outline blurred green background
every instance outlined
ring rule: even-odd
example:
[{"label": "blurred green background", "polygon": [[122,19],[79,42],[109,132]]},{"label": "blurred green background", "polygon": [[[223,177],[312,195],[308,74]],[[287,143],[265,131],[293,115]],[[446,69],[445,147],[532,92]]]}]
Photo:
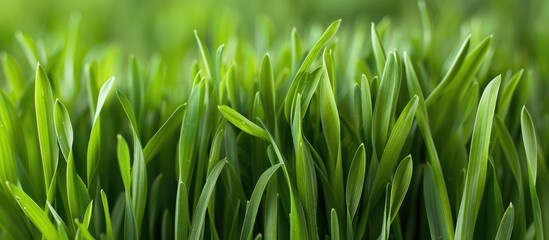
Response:
[{"label": "blurred green background", "polygon": [[[207,40],[214,41],[212,35],[204,34],[218,32],[218,23],[223,22],[227,33],[236,29],[241,36],[253,36],[258,23],[267,21],[271,27],[273,36],[283,35],[288,36],[293,26],[301,29],[313,23],[318,23],[324,26],[335,19],[343,18],[343,28],[348,28],[361,21],[365,22],[378,21],[387,16],[391,18],[392,25],[404,29],[406,34],[414,34],[420,25],[416,1],[396,0],[373,1],[353,0],[288,0],[266,1],[242,0],[217,1],[213,0],[139,0],[133,1],[127,0],[113,1],[109,0],[49,1],[33,0],[13,1],[1,0],[0,5],[0,49],[4,51],[16,49],[15,32],[21,31],[36,39],[45,38],[45,44],[56,44],[56,37],[62,36],[68,27],[70,16],[76,12],[81,15],[81,26],[82,46],[87,47],[102,43],[115,43],[125,51],[147,56],[153,53],[183,52],[193,38],[192,30],[197,29]],[[547,55],[547,51],[540,52],[539,45],[547,45],[549,30],[549,0],[493,0],[483,1],[469,0],[459,1],[427,0],[426,4],[433,18],[435,42],[449,42],[446,46],[455,46],[461,39],[455,39],[462,30],[468,32],[463,26],[481,28],[481,34],[495,34],[496,45],[508,52],[513,59],[506,60],[515,65],[523,63],[525,59],[537,59],[539,54]],[[473,36],[480,39],[484,36]]]},{"label": "blurred green background", "polygon": [[[242,0],[217,1],[211,0],[134,0],[113,1],[109,0],[51,1],[30,0],[12,1],[1,0],[0,5],[0,51],[9,53],[19,59],[25,58],[16,36],[16,32],[22,32],[35,41],[38,49],[44,49],[46,56],[59,52],[72,37],[77,37],[75,76],[80,76],[80,65],[106,52],[124,59],[131,53],[145,63],[159,54],[168,67],[167,81],[175,85],[189,68],[191,62],[196,58],[197,47],[192,30],[197,30],[211,50],[224,43],[228,48],[237,47],[255,54],[256,58],[245,61],[255,61],[266,52],[272,52],[288,47],[291,31],[295,27],[304,40],[304,49],[308,49],[312,44],[309,39],[316,39],[324,27],[336,19],[342,19],[342,29],[336,37],[350,45],[354,35],[364,35],[363,49],[369,49],[369,24],[373,21],[388,31],[383,34],[386,48],[412,52],[414,47],[422,44],[423,29],[417,1],[395,0],[376,1],[350,0],[329,1],[325,0],[288,0],[266,1]],[[472,44],[476,44],[485,37],[493,34],[494,46],[489,75],[505,74],[525,68],[540,87],[533,88],[533,99],[544,99],[540,110],[549,105],[549,98],[543,98],[544,89],[549,89],[549,0],[490,0],[486,1],[466,0],[460,1],[426,0],[426,6],[431,18],[431,35],[428,52],[423,53],[424,59],[431,69],[438,69],[442,75],[463,39],[471,34]],[[125,62],[114,64],[116,76],[125,71]],[[32,76],[34,64],[23,70]],[[235,56],[236,61],[244,62],[239,57]]]}]

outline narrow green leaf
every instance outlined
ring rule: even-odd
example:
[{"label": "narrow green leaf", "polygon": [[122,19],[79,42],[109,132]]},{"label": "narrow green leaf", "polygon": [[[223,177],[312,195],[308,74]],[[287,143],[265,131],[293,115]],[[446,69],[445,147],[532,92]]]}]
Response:
[{"label": "narrow green leaf", "polygon": [[269,181],[278,168],[283,164],[276,164],[268,169],[261,175],[256,184],[252,193],[246,212],[240,238],[242,240],[246,240],[250,238],[252,234],[253,226],[254,228],[255,221],[263,193]]},{"label": "narrow green leaf", "polygon": [[459,212],[455,236],[456,239],[472,239],[474,234],[475,224],[484,190],[486,177],[488,158],[488,153],[495,108],[501,79],[499,75],[487,85],[483,93],[478,108],[474,127],[468,166],[464,189]]},{"label": "narrow green leaf", "polygon": [[327,43],[330,39],[334,37],[341,23],[341,20],[336,20],[330,25],[318,40],[313,46],[303,61],[301,65],[296,72],[293,79],[292,83],[284,101],[284,111],[286,119],[289,120],[291,112],[290,112],[294,99],[297,94],[296,90],[298,86],[302,85],[305,79],[301,78],[302,73],[306,73],[322,49]]},{"label": "narrow green leaf", "polygon": [[130,96],[133,104],[133,108],[135,112],[138,120],[140,118],[144,105],[144,82],[141,75],[139,64],[135,55],[130,55],[128,67],[129,76]]},{"label": "narrow green leaf", "polygon": [[298,66],[298,61],[301,60],[302,50],[302,43],[301,38],[300,38],[296,28],[295,27],[292,29],[291,36],[291,68],[293,73]]},{"label": "narrow green leaf", "polygon": [[196,152],[195,147],[197,144],[198,131],[200,126],[201,105],[204,100],[204,81],[202,80],[199,84],[194,87],[188,100],[187,101],[187,109],[183,117],[180,133],[178,148],[179,179],[183,181],[187,187],[191,187],[191,182],[194,169]]},{"label": "narrow green leaf", "polygon": [[25,34],[21,32],[17,32],[16,35],[16,39],[24,54],[31,68],[35,66],[36,65],[38,61],[38,57],[36,47],[34,42],[30,37]]},{"label": "narrow green leaf", "polygon": [[95,123],[97,120],[104,104],[113,86],[115,81],[115,77],[114,76],[110,78],[102,85],[102,86],[99,92],[96,107],[96,111],[95,111],[93,123]]},{"label": "narrow green leaf", "polygon": [[194,30],[194,35],[199,48],[200,59],[202,60],[202,63],[205,69],[208,79],[213,79],[212,70],[212,64],[208,49],[196,30]]},{"label": "narrow green leaf", "polygon": [[536,239],[540,240],[544,240],[544,231],[542,219],[542,213],[536,188],[537,164],[538,158],[537,160],[538,153],[537,146],[537,142],[535,130],[532,120],[529,113],[523,105],[521,113],[521,125],[523,141],[527,162],[528,177],[529,181],[530,196],[532,204],[532,208],[534,220],[535,234]]},{"label": "narrow green leaf", "polygon": [[158,224],[156,223],[159,207],[160,209],[159,202],[163,199],[161,199],[163,191],[161,191],[161,187],[163,176],[162,172],[155,178],[151,186],[151,190],[148,197],[148,222],[149,238],[152,239],[154,234],[155,234],[155,226]]},{"label": "narrow green leaf", "polygon": [[468,36],[462,44],[455,57],[448,71],[441,81],[426,99],[426,103],[428,106],[433,104],[443,92],[442,90],[446,88],[449,83],[453,80],[460,70],[467,55],[468,49],[469,49],[470,41],[471,36]]},{"label": "narrow green leaf", "polygon": [[190,234],[189,239],[197,239],[202,238],[202,234],[204,226],[205,218],[205,214],[208,206],[209,200],[213,192],[215,185],[220,174],[223,169],[228,162],[225,159],[216,165],[208,177],[202,191],[197,205],[193,215],[192,222],[191,230]]},{"label": "narrow green leaf", "polygon": [[410,185],[411,180],[413,171],[413,164],[412,159],[410,155],[409,155],[403,159],[396,170],[391,188],[390,203],[390,217],[388,220],[392,223],[397,215],[398,211],[400,207],[403,202],[407,192]]},{"label": "narrow green leaf", "polygon": [[389,128],[394,110],[396,106],[396,102],[400,86],[401,76],[401,62],[397,52],[392,52],[387,60],[381,80],[373,112],[372,126],[373,134],[373,143],[375,154],[379,156],[382,154],[389,134]]},{"label": "narrow green leaf", "polygon": [[522,68],[520,71],[511,76],[511,77],[502,87],[502,92],[499,101],[497,111],[497,115],[504,119],[506,118],[513,95],[513,94],[521,79],[524,71]]},{"label": "narrow green leaf", "polygon": [[169,117],[160,128],[147,143],[143,151],[146,163],[150,162],[152,159],[171,139],[170,139],[178,128],[181,126],[181,122],[185,111],[185,105],[180,105]]},{"label": "narrow green leaf", "polygon": [[534,127],[533,122],[528,111],[523,106],[521,113],[521,126],[525,151],[527,162],[529,178],[531,184],[535,186],[536,181],[537,169],[537,144],[536,135]]},{"label": "narrow green leaf", "polygon": [[101,117],[99,117],[95,123],[94,121],[90,135],[90,140],[89,138],[87,153],[87,160],[86,162],[87,166],[86,171],[87,169],[87,182],[90,187],[93,183],[92,182],[95,176],[96,170],[99,164],[101,152]]},{"label": "narrow green leaf", "polygon": [[107,239],[110,240],[114,240],[113,227],[111,221],[110,213],[109,208],[107,197],[102,188],[100,192],[101,196],[101,200],[103,205],[103,210],[105,218],[106,229],[107,235]]},{"label": "narrow green leaf", "polygon": [[[22,132],[21,126],[18,125],[16,110],[6,94],[0,89],[0,180],[16,182],[19,180],[17,166],[17,146],[19,145],[17,141],[17,132]],[[37,182],[42,182],[39,178]]]},{"label": "narrow green leaf", "polygon": [[[406,70],[406,76],[409,95],[418,95],[418,107],[416,115],[417,121],[420,131],[425,143],[433,176],[434,186],[429,184],[429,187],[436,187],[436,189],[428,189],[432,192],[439,195],[430,199],[439,203],[434,204],[438,207],[427,210],[441,211],[443,212],[433,212],[427,216],[430,224],[435,221],[434,217],[442,217],[442,224],[436,224],[435,227],[440,227],[444,228],[435,230],[432,226],[430,230],[433,238],[438,233],[443,233],[442,239],[452,239],[454,236],[454,230],[453,219],[447,189],[435,143],[431,132],[428,113],[422,89],[412,63],[406,51],[404,54],[404,62]],[[478,84],[473,86],[478,88]],[[476,104],[476,100],[472,101]]]},{"label": "narrow green leaf", "polygon": [[253,136],[258,137],[267,141],[270,141],[267,133],[265,130],[249,120],[245,117],[231,108],[225,105],[220,105],[218,107],[223,116],[234,125],[243,131]]},{"label": "narrow green leaf", "polygon": [[496,237],[494,238],[497,240],[509,240],[511,237],[513,229],[514,223],[515,211],[512,203],[510,203],[509,207],[508,207],[503,216],[499,225]]},{"label": "narrow green leaf", "polygon": [[55,101],[54,114],[55,129],[56,131],[57,137],[61,151],[65,158],[65,160],[68,160],[69,154],[71,150],[73,142],[74,137],[73,136],[73,130],[69,115],[67,110],[63,104],[58,99]]},{"label": "narrow green leaf", "polygon": [[330,214],[331,218],[330,231],[331,229],[331,239],[336,240],[342,239],[340,238],[339,227],[339,223],[336,211],[334,210],[336,209],[332,209]]},{"label": "narrow green leaf", "polygon": [[374,206],[380,198],[385,187],[398,160],[398,158],[406,140],[411,127],[418,104],[418,97],[414,96],[404,108],[393,129],[390,136],[378,166],[371,188],[369,201],[370,203],[370,208]]},{"label": "narrow green leaf", "polygon": [[9,53],[1,52],[0,57],[2,64],[2,69],[4,73],[5,78],[10,84],[11,89],[14,94],[15,99],[19,99],[19,98],[23,93],[26,83],[21,70],[20,66],[14,57],[8,54]]},{"label": "narrow green leaf", "polygon": [[349,173],[347,178],[346,193],[346,199],[347,209],[351,220],[353,219],[359,206],[360,200],[361,200],[366,171],[366,156],[364,144],[361,144],[356,151],[350,166]]},{"label": "narrow green leaf", "polygon": [[266,240],[273,240],[277,239],[278,225],[278,198],[277,187],[278,183],[276,178],[269,182],[267,187],[267,191],[264,204],[265,205],[264,220],[264,235]]},{"label": "narrow green leaf", "polygon": [[122,178],[126,192],[130,191],[131,182],[130,165],[130,157],[129,148],[127,143],[123,137],[119,134],[117,136],[117,155],[119,167]]},{"label": "narrow green leaf", "polygon": [[175,214],[175,239],[179,240],[183,239],[187,239],[190,225],[190,215],[188,207],[188,201],[187,188],[183,182],[179,181],[177,190]]},{"label": "narrow green leaf", "polygon": [[141,147],[141,143],[138,137],[134,131],[133,136],[133,156],[132,179],[132,205],[136,222],[138,229],[140,229],[143,221],[143,217],[145,213],[145,206],[147,203],[147,192],[148,188],[147,173],[147,166],[145,163],[145,159],[143,155],[143,150]]},{"label": "narrow green leaf", "polygon": [[381,75],[384,71],[385,66],[386,62],[386,56],[384,48],[382,42],[376,29],[375,23],[371,23],[371,36],[372,48],[374,55],[377,69],[378,75]]},{"label": "narrow green leaf", "polygon": [[79,219],[83,219],[87,204],[90,202],[90,198],[88,194],[88,190],[82,179],[78,176],[72,151],[69,154],[67,166],[67,173],[66,177],[67,181],[67,196],[70,213],[72,219],[78,218]]},{"label": "narrow green leaf", "polygon": [[259,87],[261,94],[265,111],[267,123],[271,131],[275,131],[274,127],[276,126],[276,92],[274,80],[274,77],[271,60],[269,54],[265,54],[262,61],[260,74]]},{"label": "narrow green leaf", "polygon": [[6,183],[8,187],[14,196],[17,202],[27,216],[31,221],[40,231],[46,239],[59,239],[56,228],[50,221],[47,216],[37,204],[21,189],[15,185],[10,183]]},{"label": "narrow green leaf", "polygon": [[136,118],[133,109],[129,100],[126,95],[122,92],[115,90],[116,93],[120,103],[122,105],[123,109],[130,121],[130,126],[137,134],[139,137],[139,131]]},{"label": "narrow green leaf", "polygon": [[361,94],[360,94],[362,114],[361,119],[362,119],[363,137],[365,140],[371,138],[372,134],[372,110],[373,112],[372,100],[369,82],[366,76],[364,73],[361,77],[360,90],[361,88]]},{"label": "narrow green leaf", "polygon": [[444,218],[444,212],[450,210],[445,208],[442,204],[439,198],[440,192],[439,194],[435,181],[435,177],[431,165],[427,164],[425,168],[423,180],[423,192],[425,201],[425,207],[427,214],[431,239],[451,239],[454,237],[450,231],[454,230],[446,227],[446,222],[440,220]]},{"label": "narrow green leaf", "polygon": [[132,189],[132,205],[136,222],[138,229],[141,229],[143,219],[147,200],[148,184],[146,164],[144,158],[142,149],[141,144],[138,137],[134,131],[133,135],[134,143],[133,142],[134,150],[134,160],[132,168],[132,181],[131,185]]},{"label": "narrow green leaf", "polygon": [[57,167],[58,161],[58,151],[54,120],[54,107],[53,96],[51,86],[46,73],[39,63],[37,65],[35,91],[35,104],[36,116],[38,131],[38,136],[40,145],[40,149],[46,189],[49,189],[50,184],[54,176],[53,175]]}]

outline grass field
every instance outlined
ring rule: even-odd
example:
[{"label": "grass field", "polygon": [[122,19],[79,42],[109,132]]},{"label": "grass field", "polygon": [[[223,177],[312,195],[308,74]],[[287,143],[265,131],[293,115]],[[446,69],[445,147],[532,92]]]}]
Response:
[{"label": "grass field", "polygon": [[311,1],[195,1],[43,1],[27,0],[0,3],[0,239],[438,239],[545,239],[549,234],[549,170],[548,166],[549,146],[549,56],[549,2],[538,0],[447,3],[443,1]]}]

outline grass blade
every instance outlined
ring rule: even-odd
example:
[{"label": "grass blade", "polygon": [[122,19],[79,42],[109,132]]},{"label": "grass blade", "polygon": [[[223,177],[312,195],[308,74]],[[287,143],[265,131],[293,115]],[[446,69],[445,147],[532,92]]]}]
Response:
[{"label": "grass blade", "polygon": [[411,182],[413,166],[412,157],[409,155],[403,159],[399,165],[396,170],[391,188],[390,203],[390,210],[391,208],[389,222],[393,222],[397,215],[398,211],[400,207],[403,202]]},{"label": "grass blade", "polygon": [[17,202],[28,217],[32,222],[40,231],[46,239],[59,239],[56,228],[50,221],[47,216],[35,202],[22,190],[16,186],[10,183],[6,183],[8,187],[14,196]]},{"label": "grass blade", "polygon": [[401,66],[400,59],[397,53],[392,52],[386,62],[382,77],[373,112],[372,126],[373,132],[373,137],[372,135],[374,150],[376,155],[381,155],[389,133],[389,127],[391,123],[391,117],[396,106],[396,102],[400,86],[401,76]]},{"label": "grass blade", "polygon": [[378,75],[381,75],[384,71],[385,66],[386,62],[386,56],[384,48],[374,23],[371,23],[371,35],[372,47],[375,59]]},{"label": "grass blade", "polygon": [[538,196],[536,189],[537,163],[538,159],[537,158],[538,153],[537,146],[537,141],[534,126],[532,120],[528,111],[523,106],[521,113],[521,125],[523,141],[526,156],[527,160],[527,166],[529,183],[530,195],[532,203],[532,209],[534,218],[535,234],[536,239],[540,240],[544,240],[544,232],[542,220],[542,214]]},{"label": "grass blade", "polygon": [[74,138],[73,134],[73,130],[69,114],[67,110],[63,104],[57,99],[55,102],[54,112],[54,116],[55,128],[57,137],[61,151],[65,158],[65,160],[68,160],[69,154],[71,150]]},{"label": "grass blade", "polygon": [[114,240],[113,228],[112,226],[109,208],[107,197],[104,191],[102,189],[101,191],[101,198],[103,206],[103,212],[104,210],[106,229],[107,235],[107,239],[110,240]]},{"label": "grass blade", "polygon": [[403,110],[392,131],[380,161],[371,187],[370,188],[369,204],[371,209],[375,205],[381,196],[384,189],[398,160],[398,158],[403,147],[411,127],[418,104],[418,97],[414,96]]},{"label": "grass blade", "polygon": [[242,240],[246,240],[251,237],[254,224],[257,213],[262,196],[267,184],[273,175],[279,168],[282,164],[276,164],[268,169],[261,175],[256,184],[252,193],[246,212],[240,238]]},{"label": "grass blade", "polygon": [[53,175],[56,170],[58,162],[58,151],[53,114],[54,114],[53,108],[54,108],[53,96],[51,86],[46,73],[40,64],[37,64],[35,91],[35,104],[36,116],[41,155],[46,189],[50,189],[51,182],[54,177]]},{"label": "grass blade", "polygon": [[353,219],[359,206],[360,201],[362,194],[365,176],[366,170],[366,156],[364,144],[361,144],[356,151],[352,161],[347,179],[346,192],[346,198],[347,210],[351,220]]},{"label": "grass blade", "polygon": [[482,95],[477,112],[473,133],[471,148],[464,189],[459,212],[455,236],[456,239],[473,239],[475,224],[484,190],[487,169],[489,145],[495,109],[501,78],[502,77],[498,76],[488,84]]},{"label": "grass blade", "polygon": [[331,233],[331,239],[336,240],[342,239],[340,238],[339,227],[339,223],[336,211],[334,210],[336,209],[332,209],[331,212],[330,217],[331,215],[331,225],[330,223],[331,229],[330,227]]},{"label": "grass blade", "polygon": [[318,40],[313,46],[294,75],[294,78],[284,102],[284,111],[286,119],[290,119],[291,110],[293,102],[297,93],[296,88],[297,90],[298,86],[303,84],[304,79],[299,78],[303,73],[307,72],[322,49],[327,44],[330,39],[334,37],[338,30],[342,20],[336,20],[329,26]]},{"label": "grass blade", "polygon": [[146,163],[150,162],[155,155],[171,140],[170,138],[181,125],[182,118],[185,112],[185,105],[181,105],[174,111],[160,128],[147,143],[143,151],[144,157]]},{"label": "grass blade", "polygon": [[204,226],[205,219],[205,215],[209,201],[215,187],[215,185],[220,174],[223,169],[228,162],[224,160],[218,163],[213,169],[208,177],[204,186],[197,205],[193,215],[192,222],[191,230],[190,234],[189,239],[197,239],[202,238],[202,234]]},{"label": "grass blade", "polygon": [[499,226],[496,237],[494,238],[497,240],[509,240],[511,237],[513,229],[514,223],[514,218],[515,214],[514,210],[513,205],[511,202],[509,206],[503,216],[499,225]]},{"label": "grass blade", "polygon": [[267,133],[265,130],[249,120],[231,108],[225,105],[218,106],[220,111],[226,119],[238,128],[247,133],[253,136],[269,141],[269,138]]},{"label": "grass blade", "polygon": [[123,182],[126,193],[130,191],[131,183],[132,183],[131,179],[130,166],[130,157],[129,148],[127,143],[123,137],[119,134],[118,136],[117,134],[117,155],[119,167]]}]

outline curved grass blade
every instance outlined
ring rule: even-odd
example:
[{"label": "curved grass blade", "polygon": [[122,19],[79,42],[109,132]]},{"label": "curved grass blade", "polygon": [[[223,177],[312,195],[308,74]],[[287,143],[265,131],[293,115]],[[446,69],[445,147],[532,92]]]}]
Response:
[{"label": "curved grass blade", "polygon": [[185,105],[180,105],[169,117],[165,122],[160,128],[147,143],[143,151],[144,157],[146,163],[150,162],[155,155],[171,140],[170,138],[181,125],[182,118],[185,112]]},{"label": "curved grass blade", "polygon": [[418,104],[418,97],[414,96],[404,108],[393,129],[390,136],[378,166],[370,191],[369,202],[370,209],[375,205],[381,196],[384,189],[398,160],[398,158],[406,140],[411,127]]},{"label": "curved grass blade", "polygon": [[282,164],[276,164],[268,169],[261,175],[256,184],[252,193],[246,212],[240,238],[242,240],[246,240],[251,237],[254,224],[257,213],[262,196],[267,184],[273,175],[279,168]]},{"label": "curved grass blade", "polygon": [[204,68],[205,66],[205,71],[207,75],[208,79],[212,79],[213,75],[212,74],[212,64],[211,57],[210,57],[208,49],[196,30],[194,30],[194,35],[199,48],[200,58],[202,61]]},{"label": "curved grass blade", "polygon": [[390,203],[390,215],[389,222],[392,223],[396,217],[399,209],[404,200],[407,192],[410,185],[411,180],[413,171],[413,164],[412,159],[410,155],[409,155],[403,159],[397,168],[393,181],[391,188]]},{"label": "curved grass blade", "polygon": [[[0,91],[0,162],[0,180],[15,182],[19,181],[17,166],[17,145],[19,145],[17,142],[17,132],[22,132],[21,128],[18,124],[16,111],[8,97],[1,89]],[[42,182],[38,178],[36,182]]]},{"label": "curved grass blade", "polygon": [[532,208],[534,220],[535,234],[536,239],[540,240],[544,240],[544,232],[542,220],[542,213],[536,188],[537,164],[538,158],[537,141],[536,137],[535,130],[532,120],[528,111],[523,106],[521,113],[521,125],[523,141],[526,156],[527,160],[527,166],[529,183],[530,195],[532,204]]},{"label": "curved grass blade", "polygon": [[400,86],[401,76],[401,62],[397,52],[392,52],[388,58],[384,68],[373,112],[372,127],[372,135],[374,150],[376,155],[381,155],[385,146],[389,132],[389,128],[394,110],[396,106],[396,102]]},{"label": "curved grass blade", "polygon": [[105,220],[107,237],[108,240],[114,240],[113,227],[111,221],[110,213],[109,208],[107,197],[102,188],[100,192],[101,196],[101,200],[103,205],[103,211],[105,216]]},{"label": "curved grass blade", "polygon": [[132,130],[136,132],[139,137],[139,131],[136,118],[133,109],[129,100],[126,95],[122,92],[115,90],[115,92],[123,109],[127,116],[130,122],[130,126]]},{"label": "curved grass blade", "polygon": [[475,122],[467,171],[464,189],[459,212],[455,236],[456,239],[472,239],[474,234],[474,229],[485,185],[488,159],[488,153],[495,108],[501,79],[499,75],[487,85],[483,93],[480,101]]},{"label": "curved grass blade", "polygon": [[73,134],[73,130],[69,115],[67,110],[63,104],[57,99],[55,102],[54,112],[54,116],[55,128],[57,137],[61,151],[66,161],[68,161],[69,156],[72,146],[74,137]]},{"label": "curved grass blade", "polygon": [[342,239],[340,237],[339,227],[339,223],[336,211],[337,210],[333,209],[332,208],[330,216],[331,222],[330,220],[331,239],[336,240]]},{"label": "curved grass blade", "polygon": [[2,70],[4,73],[5,78],[10,84],[11,90],[15,99],[19,99],[23,93],[26,83],[25,79],[23,77],[20,66],[14,57],[4,52],[0,54],[0,58],[2,63]]},{"label": "curved grass blade", "polygon": [[302,122],[300,94],[298,94],[293,109],[292,122],[291,129],[293,141],[295,157],[295,172],[296,178],[301,180],[296,182],[298,195],[302,203],[306,217],[309,221],[307,220],[310,237],[314,239],[318,237],[315,229],[317,229],[316,221],[316,217],[318,197],[316,177],[314,165],[311,155],[307,146],[304,142],[302,132]]},{"label": "curved grass blade", "polygon": [[264,55],[262,62],[260,74],[259,87],[261,94],[265,111],[267,123],[271,131],[275,131],[274,127],[276,126],[276,92],[273,72],[271,60],[268,53]]},{"label": "curved grass blade", "polygon": [[154,180],[151,186],[151,190],[148,197],[149,206],[148,209],[148,221],[149,239],[153,239],[154,232],[158,213],[158,209],[160,208],[159,203],[160,198],[162,195],[160,189],[162,183],[163,175],[161,172]]},{"label": "curved grass blade", "polygon": [[436,230],[430,227],[431,235],[434,239],[435,233],[445,233],[442,237],[444,239],[452,239],[454,236],[454,232],[453,219],[447,189],[435,143],[430,128],[428,112],[423,93],[417,76],[412,63],[406,51],[404,54],[404,62],[408,89],[410,95],[418,95],[418,107],[416,115],[418,125],[423,138],[425,142],[427,152],[429,157],[430,167],[434,178],[432,184],[428,186],[437,188],[428,190],[432,193],[436,193],[439,196],[429,199],[439,203],[432,203],[438,207],[429,210],[443,211],[436,213],[428,214],[429,222],[435,221],[435,217],[442,217],[442,224],[436,224],[436,227],[442,227],[443,229]]},{"label": "curved grass blade", "polygon": [[51,189],[49,187],[58,164],[58,151],[54,120],[54,107],[53,96],[51,86],[46,73],[40,64],[37,64],[35,91],[35,104],[36,116],[38,131],[38,135],[42,160],[42,164],[44,175],[46,189]]},{"label": "curved grass blade", "polygon": [[187,109],[183,117],[180,133],[178,147],[179,179],[183,181],[187,187],[190,187],[195,163],[196,147],[195,148],[197,140],[200,123],[201,108],[204,97],[204,81],[202,79],[199,84],[194,87],[188,100],[187,101]]},{"label": "curved grass blade", "polygon": [[364,187],[364,183],[366,170],[366,156],[364,144],[361,144],[358,148],[355,153],[352,161],[350,167],[349,173],[347,178],[346,193],[346,199],[347,209],[350,219],[353,220],[359,205],[362,196],[362,192]]},{"label": "curved grass blade", "polygon": [[67,166],[67,173],[66,177],[67,181],[67,196],[69,208],[70,215],[72,219],[76,218],[81,219],[84,215],[86,209],[86,205],[90,202],[90,198],[86,186],[82,180],[77,174],[73,155],[72,150],[69,155]]},{"label": "curved grass blade", "polygon": [[37,204],[22,190],[15,185],[10,183],[6,183],[8,187],[14,196],[17,202],[27,216],[31,221],[40,231],[46,239],[50,239],[52,240],[60,238],[57,232],[56,228],[50,221],[47,216]]},{"label": "curved grass blade", "polygon": [[330,39],[334,37],[341,23],[341,19],[335,21],[330,25],[311,49],[296,72],[294,76],[293,81],[288,92],[284,101],[284,111],[286,119],[289,120],[290,118],[291,110],[293,102],[297,93],[296,88],[297,90],[298,86],[304,84],[302,83],[303,79],[298,78],[304,73],[307,72],[310,67],[322,49],[327,43]]},{"label": "curved grass blade", "polygon": [[142,223],[147,202],[148,185],[146,164],[144,158],[142,149],[141,144],[138,137],[134,131],[133,137],[134,141],[133,145],[134,147],[134,160],[132,168],[132,181],[131,185],[132,189],[132,205],[136,222],[138,229],[141,229]]},{"label": "curved grass blade", "polygon": [[509,240],[511,237],[513,229],[514,223],[514,218],[515,214],[513,205],[511,202],[509,206],[503,216],[499,225],[499,226],[496,237],[494,238],[497,240]]},{"label": "curved grass blade", "polygon": [[497,115],[504,119],[506,118],[513,95],[513,94],[521,79],[524,71],[524,69],[521,69],[520,71],[511,76],[511,77],[507,82],[507,83],[502,86],[502,92],[499,100],[497,112]]},{"label": "curved grass blade", "polygon": [[190,215],[188,207],[188,201],[187,188],[183,182],[179,181],[177,190],[175,214],[175,239],[179,240],[183,239],[187,239],[189,229],[190,225]]},{"label": "curved grass blade", "polygon": [[253,136],[258,137],[266,141],[270,141],[267,133],[265,130],[249,120],[245,117],[231,108],[225,105],[218,106],[220,111],[227,120],[243,131]]},{"label": "curved grass blade", "polygon": [[31,68],[35,66],[38,61],[38,57],[36,47],[34,42],[30,37],[25,34],[21,32],[17,32],[16,35],[16,39],[24,54]]},{"label": "curved grass blade", "polygon": [[442,93],[449,83],[453,80],[460,70],[467,56],[468,48],[469,50],[470,40],[471,36],[469,35],[462,44],[452,63],[450,68],[439,84],[435,88],[430,94],[427,98],[425,102],[429,106],[434,103],[437,99]]},{"label": "curved grass blade", "polygon": [[211,195],[215,187],[215,185],[220,174],[223,169],[228,162],[224,160],[218,163],[213,169],[207,179],[202,191],[197,205],[193,215],[192,222],[191,230],[190,234],[189,239],[197,239],[201,238],[204,226],[205,219],[205,215]]},{"label": "curved grass blade", "polygon": [[384,48],[378,32],[374,23],[371,23],[371,35],[372,49],[374,54],[378,75],[381,75],[384,71],[385,66],[386,62],[386,56]]},{"label": "curved grass blade", "polygon": [[130,166],[130,157],[129,148],[127,143],[123,137],[119,134],[117,136],[117,155],[119,167],[123,182],[126,193],[130,191],[131,183],[132,183],[131,179]]}]

